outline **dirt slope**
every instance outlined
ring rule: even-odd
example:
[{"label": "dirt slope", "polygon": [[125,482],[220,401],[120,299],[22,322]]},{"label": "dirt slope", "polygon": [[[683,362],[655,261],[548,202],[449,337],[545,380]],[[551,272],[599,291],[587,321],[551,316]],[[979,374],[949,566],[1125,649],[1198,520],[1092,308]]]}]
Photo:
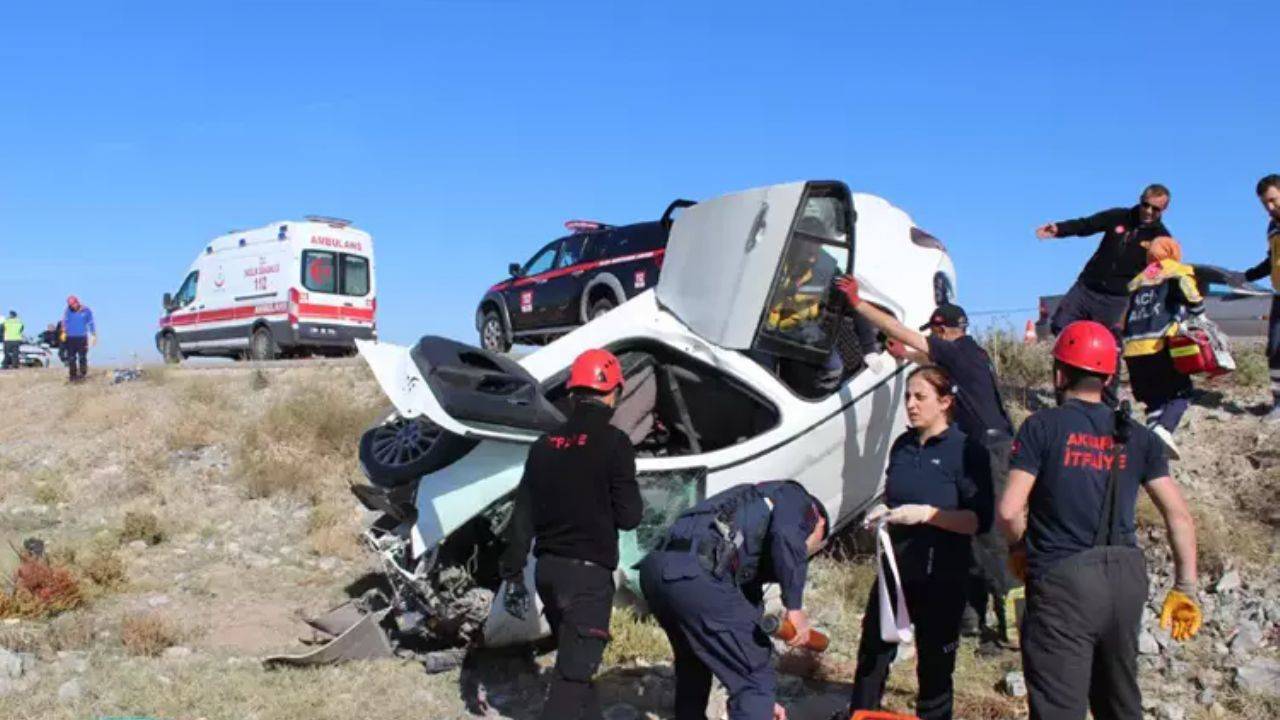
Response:
[{"label": "dirt slope", "polygon": [[[469,717],[468,709],[494,717],[535,718],[549,656],[487,655],[463,671],[429,677],[412,661],[360,663],[318,671],[263,671],[257,657],[300,647],[298,614],[317,612],[343,601],[373,566],[355,541],[359,518],[345,485],[359,476],[354,457],[357,435],[385,404],[363,367],[356,365],[218,371],[151,370],[143,380],[112,386],[104,375],[81,387],[68,387],[57,371],[0,374],[0,394],[8,399],[0,427],[0,573],[11,578],[23,539],[39,537],[56,563],[66,565],[80,581],[85,604],[51,619],[0,619],[0,717],[49,718],[125,715],[184,718],[349,718],[370,716]],[[1266,662],[1277,658],[1280,585],[1277,539],[1280,492],[1280,433],[1261,426],[1250,407],[1264,398],[1261,389],[1225,383],[1208,391],[1180,434],[1185,456],[1174,471],[1194,504],[1202,535],[1202,576],[1212,614],[1203,637],[1179,648],[1147,622],[1142,663],[1152,717],[1280,716],[1280,704],[1265,698]],[[823,660],[788,657],[781,689],[792,718],[825,718],[845,701],[870,569],[865,558],[840,548],[816,560],[809,602],[836,644]],[[668,717],[673,688],[666,643],[651,624],[621,613],[600,684],[612,717]],[[1016,654],[979,660],[968,642],[961,650],[957,702],[959,718],[1024,717],[1024,705],[998,688],[1006,674],[1019,668]],[[1153,579],[1153,609],[1170,583],[1158,518],[1147,506],[1142,512]],[[909,657],[894,671],[887,703],[909,710],[914,685]],[[1009,376],[1033,385],[1042,366],[1009,355]],[[1012,392],[1029,406],[1047,400],[1046,392]]]}]

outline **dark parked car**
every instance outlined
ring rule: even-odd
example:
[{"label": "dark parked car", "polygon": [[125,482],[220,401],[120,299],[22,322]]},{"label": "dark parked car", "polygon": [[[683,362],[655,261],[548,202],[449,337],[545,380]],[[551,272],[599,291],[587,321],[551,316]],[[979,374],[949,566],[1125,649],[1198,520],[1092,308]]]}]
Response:
[{"label": "dark parked car", "polygon": [[[1231,338],[1266,338],[1272,293],[1268,290],[1254,284],[1234,285],[1228,282],[1228,273],[1220,267],[1209,265],[1195,265],[1195,269],[1198,287],[1205,298],[1206,314]],[[1039,319],[1036,325],[1037,336],[1041,339],[1051,338],[1050,321],[1063,295],[1041,296],[1039,303]]]},{"label": "dark parked car", "polygon": [[525,263],[512,263],[509,267],[511,278],[494,285],[486,292],[476,311],[476,325],[483,349],[504,353],[515,343],[543,344],[603,314],[656,284],[675,211],[695,204],[688,200],[676,200],[671,203],[659,220],[618,226],[582,221],[570,221],[565,224],[572,234],[553,241],[542,248]]}]

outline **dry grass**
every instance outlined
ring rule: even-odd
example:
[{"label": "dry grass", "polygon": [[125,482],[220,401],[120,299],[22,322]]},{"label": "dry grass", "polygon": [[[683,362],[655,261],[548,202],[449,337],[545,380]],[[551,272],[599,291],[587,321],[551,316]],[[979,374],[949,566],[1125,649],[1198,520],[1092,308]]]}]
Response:
[{"label": "dry grass", "polygon": [[358,440],[361,434],[374,420],[382,402],[356,395],[353,388],[333,384],[322,387],[297,388],[273,403],[252,426],[246,429],[236,453],[236,474],[240,476],[250,497],[267,497],[278,494],[298,495],[316,503],[323,495],[326,485],[331,489],[345,488],[344,478],[354,475]]},{"label": "dry grass", "polygon": [[655,620],[650,617],[639,618],[632,607],[618,607],[613,611],[609,628],[612,638],[606,647],[603,664],[607,667],[630,664],[637,661],[656,662],[665,662],[670,660],[671,654],[670,644],[664,632]]},{"label": "dry grass", "polygon": [[358,556],[361,548],[359,539],[357,518],[352,504],[329,500],[321,502],[312,508],[308,517],[307,542],[312,552],[318,555],[340,557],[346,559],[352,559]]},{"label": "dry grass", "polygon": [[183,642],[184,636],[176,625],[159,613],[148,612],[128,615],[121,621],[119,635],[121,644],[126,652],[131,655],[153,657],[157,656],[167,649]]}]

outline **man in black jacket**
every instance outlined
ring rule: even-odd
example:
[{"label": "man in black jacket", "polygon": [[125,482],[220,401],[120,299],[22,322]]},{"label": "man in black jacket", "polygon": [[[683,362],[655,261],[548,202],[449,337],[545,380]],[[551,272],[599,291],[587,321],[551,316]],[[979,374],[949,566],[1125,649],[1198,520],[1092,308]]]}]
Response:
[{"label": "man in black jacket", "polygon": [[617,531],[636,529],[642,517],[642,504],[635,476],[635,454],[627,435],[609,424],[623,382],[619,360],[607,351],[595,349],[583,352],[572,365],[568,387],[575,403],[571,416],[561,427],[540,437],[531,448],[516,495],[516,505],[499,571],[507,585],[502,602],[514,617],[525,618],[531,600],[524,583],[524,569],[532,539],[534,543],[536,589],[558,647],[555,672],[541,716],[545,720],[599,719],[603,715],[592,681],[606,647],[614,590],[613,574],[619,560]]},{"label": "man in black jacket", "polygon": [[[1170,191],[1162,184],[1151,184],[1144,189],[1138,205],[1131,208],[1117,207],[1082,218],[1046,224],[1036,229],[1036,236],[1042,240],[1054,238],[1103,234],[1102,240],[1075,283],[1061,300],[1051,319],[1051,331],[1056,336],[1068,325],[1079,320],[1092,320],[1108,327],[1116,338],[1119,353],[1121,327],[1128,302],[1128,283],[1141,272],[1147,263],[1146,250],[1154,238],[1171,234],[1161,220],[1170,203]],[[1115,406],[1115,378],[1104,393],[1107,404]]]}]

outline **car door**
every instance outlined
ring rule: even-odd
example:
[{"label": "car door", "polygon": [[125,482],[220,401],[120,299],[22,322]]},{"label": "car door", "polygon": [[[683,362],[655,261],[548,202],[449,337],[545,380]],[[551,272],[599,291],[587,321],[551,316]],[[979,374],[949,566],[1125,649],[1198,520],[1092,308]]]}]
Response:
[{"label": "car door", "polygon": [[578,234],[562,239],[552,271],[545,276],[547,280],[541,288],[541,302],[545,308],[544,327],[565,327],[579,324],[579,306],[578,301],[585,283],[588,265],[585,261],[588,243],[594,244],[599,235]]},{"label": "car door", "polygon": [[1219,267],[1210,265],[1194,265],[1198,288],[1205,299],[1205,312],[1228,336],[1242,338],[1266,337],[1272,292],[1253,283],[1233,284],[1234,275]]},{"label": "car door", "polygon": [[750,190],[703,202],[685,210],[672,228],[657,289],[658,301],[702,338],[727,349],[764,351],[774,355],[823,362],[834,344],[821,323],[822,312],[829,309],[831,279],[840,274],[852,272],[853,224],[852,198],[846,185],[838,182],[799,182]]},{"label": "car door", "polygon": [[191,271],[183,282],[173,299],[174,307],[168,316],[168,320],[173,328],[181,349],[182,344],[191,342],[191,333],[198,322],[198,312],[195,306],[199,276],[199,271]]},{"label": "car door", "polygon": [[547,275],[553,271],[560,242],[556,240],[538,251],[523,267],[520,274],[504,292],[508,305],[513,331],[519,332],[542,327],[546,324],[547,306],[545,302]]}]

